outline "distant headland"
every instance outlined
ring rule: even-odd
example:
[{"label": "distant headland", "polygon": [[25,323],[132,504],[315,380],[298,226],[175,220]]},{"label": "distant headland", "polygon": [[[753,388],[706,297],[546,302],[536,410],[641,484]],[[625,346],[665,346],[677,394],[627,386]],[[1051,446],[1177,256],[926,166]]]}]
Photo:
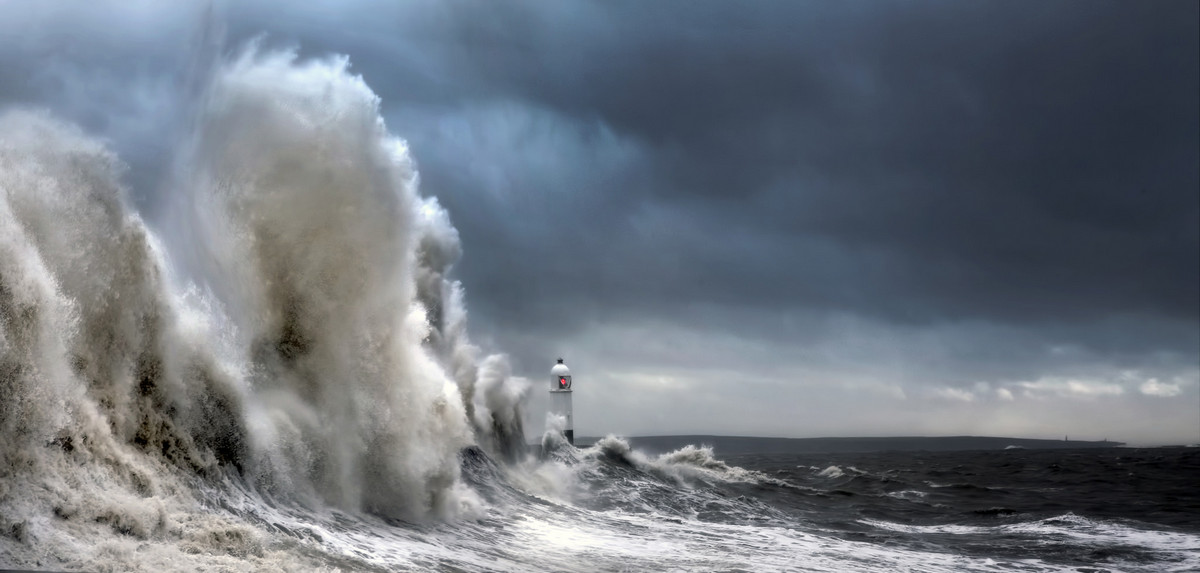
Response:
[{"label": "distant headland", "polygon": [[[1107,448],[1125,446],[1123,442],[1109,441],[1059,440],[974,436],[921,437],[855,437],[787,438],[701,435],[679,435],[675,436],[643,436],[624,438],[635,448],[651,453],[662,453],[675,450],[689,444],[711,446],[717,455],[750,454],[846,453],[886,451],[934,451],[1001,450],[1013,448],[1037,449]],[[600,439],[595,437],[580,437],[575,440],[579,446],[587,446]]]}]

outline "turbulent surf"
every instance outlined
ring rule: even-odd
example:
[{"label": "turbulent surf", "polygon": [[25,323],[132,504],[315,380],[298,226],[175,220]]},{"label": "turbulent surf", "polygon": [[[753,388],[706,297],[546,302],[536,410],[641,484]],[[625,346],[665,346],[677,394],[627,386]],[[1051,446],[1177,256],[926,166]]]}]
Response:
[{"label": "turbulent surf", "polygon": [[1046,531],[1067,545],[1116,544],[1130,549],[1105,557],[1121,570],[1200,567],[1200,535],[1195,523],[1136,522],[1124,517],[997,510],[968,525],[937,519],[916,521],[879,509],[848,514],[834,500],[851,498],[915,505],[936,514],[940,486],[911,484],[858,491],[861,482],[900,480],[846,465],[803,471],[798,460],[721,460],[699,445],[653,457],[612,436],[579,450],[548,434],[543,457],[527,454],[521,404],[531,385],[512,373],[503,354],[487,355],[469,340],[464,290],[448,274],[462,252],[457,233],[435,198],[419,193],[417,170],[403,141],[387,131],[375,95],[340,56],[309,61],[252,47],[212,67],[189,111],[189,129],[172,150],[166,213],[152,228],[128,198],[126,167],[106,143],[41,110],[8,110],[0,120],[0,566],[31,569],[292,571],[297,570],[877,570],[965,571],[1056,570],[1098,557],[966,548],[941,539],[995,532],[1033,543]]}]

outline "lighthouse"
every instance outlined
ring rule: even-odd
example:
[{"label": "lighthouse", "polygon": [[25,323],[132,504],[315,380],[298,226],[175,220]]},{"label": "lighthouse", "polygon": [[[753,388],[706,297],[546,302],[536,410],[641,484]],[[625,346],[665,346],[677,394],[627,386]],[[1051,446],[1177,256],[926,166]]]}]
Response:
[{"label": "lighthouse", "polygon": [[572,398],[572,378],[569,368],[563,363],[563,359],[559,358],[551,370],[550,404],[549,413],[562,417],[566,420],[562,430],[567,442],[574,446]]}]

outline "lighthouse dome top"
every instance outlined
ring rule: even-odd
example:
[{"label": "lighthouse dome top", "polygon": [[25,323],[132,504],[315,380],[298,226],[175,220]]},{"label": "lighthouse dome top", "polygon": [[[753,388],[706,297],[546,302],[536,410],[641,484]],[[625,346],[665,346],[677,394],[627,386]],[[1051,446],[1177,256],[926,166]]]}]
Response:
[{"label": "lighthouse dome top", "polygon": [[554,376],[570,376],[570,371],[568,367],[564,364],[562,359],[560,358],[557,363],[552,368],[550,373]]}]

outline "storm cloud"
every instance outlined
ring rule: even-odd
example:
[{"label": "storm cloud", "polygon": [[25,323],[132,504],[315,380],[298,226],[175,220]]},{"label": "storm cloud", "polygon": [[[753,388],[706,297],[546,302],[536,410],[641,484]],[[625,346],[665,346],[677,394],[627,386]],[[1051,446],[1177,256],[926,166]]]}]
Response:
[{"label": "storm cloud", "polygon": [[464,253],[454,271],[467,290],[472,330],[492,347],[513,353],[518,373],[539,380],[560,353],[575,369],[579,434],[706,432],[785,435],[960,433],[1095,437],[1152,442],[1200,440],[1200,10],[1195,2],[761,2],[484,2],[176,4],[4,5],[0,33],[0,105],[44,106],[111,140],[129,164],[133,195],[152,221],[169,195],[170,148],[185,128],[189,93],[205,62],[257,38],[267,47],[294,47],[308,58],[344,53],[380,98],[391,130],[409,141],[425,194],[438,196],[460,232]]}]

